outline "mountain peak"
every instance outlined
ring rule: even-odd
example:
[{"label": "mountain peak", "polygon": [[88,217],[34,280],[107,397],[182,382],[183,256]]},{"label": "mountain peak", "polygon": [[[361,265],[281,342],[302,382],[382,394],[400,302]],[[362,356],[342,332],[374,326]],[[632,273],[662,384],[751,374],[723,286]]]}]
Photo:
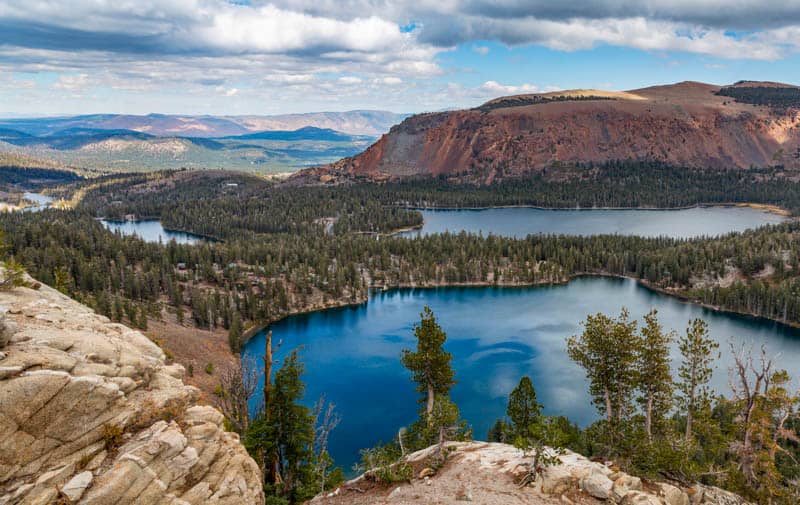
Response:
[{"label": "mountain peak", "polygon": [[[578,90],[499,97],[475,109],[416,115],[405,120],[362,154],[302,173],[297,179],[335,180],[352,177],[366,177],[380,180],[416,176],[457,176],[486,183],[543,169],[556,163],[599,163],[617,160],[652,160],[698,168],[729,168],[744,169],[754,166],[800,166],[800,92],[791,92],[797,87],[776,83],[747,83],[753,90],[741,90],[746,85],[721,86],[698,82],[687,81],[626,91]],[[785,88],[790,91],[766,92],[764,87]]]}]

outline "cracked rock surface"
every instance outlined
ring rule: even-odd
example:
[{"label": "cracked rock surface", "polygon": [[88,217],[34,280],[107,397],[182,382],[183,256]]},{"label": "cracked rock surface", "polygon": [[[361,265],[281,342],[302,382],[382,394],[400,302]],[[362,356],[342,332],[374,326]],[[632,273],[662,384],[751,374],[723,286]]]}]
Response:
[{"label": "cracked rock surface", "polygon": [[115,323],[47,286],[38,289],[18,288],[0,294],[0,314],[5,314],[0,340],[0,505],[60,503],[86,504],[264,504],[259,469],[234,434],[223,430],[223,416],[212,407],[196,405],[198,390],[182,383],[183,366],[167,364],[162,350],[139,332]]},{"label": "cracked rock surface", "polygon": [[688,488],[680,488],[667,483],[647,481],[620,471],[611,465],[593,461],[569,450],[558,455],[559,464],[549,467],[530,485],[520,487],[519,482],[527,472],[532,459],[514,446],[498,443],[472,442],[455,442],[446,444],[451,452],[443,466],[435,471],[429,465],[436,450],[435,446],[410,454],[405,461],[415,469],[424,467],[424,471],[415,471],[415,477],[405,483],[381,484],[368,473],[346,483],[335,490],[318,495],[311,503],[315,505],[413,505],[456,504],[469,501],[485,505],[752,505],[735,494],[716,488],[697,484]]}]

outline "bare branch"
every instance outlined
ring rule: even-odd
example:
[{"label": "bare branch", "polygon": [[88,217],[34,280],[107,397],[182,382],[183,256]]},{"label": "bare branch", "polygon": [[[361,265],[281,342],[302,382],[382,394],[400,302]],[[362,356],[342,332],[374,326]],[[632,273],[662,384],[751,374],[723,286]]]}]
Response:
[{"label": "bare branch", "polygon": [[259,377],[254,358],[243,358],[237,365],[232,365],[223,369],[220,374],[220,393],[217,400],[218,406],[232,426],[234,431],[242,435],[250,425],[249,402],[256,390]]}]

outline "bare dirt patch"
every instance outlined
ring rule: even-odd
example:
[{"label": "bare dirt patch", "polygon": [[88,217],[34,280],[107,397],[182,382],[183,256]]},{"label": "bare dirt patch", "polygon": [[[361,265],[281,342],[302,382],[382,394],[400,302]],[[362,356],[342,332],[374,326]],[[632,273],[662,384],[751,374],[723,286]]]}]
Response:
[{"label": "bare dirt patch", "polygon": [[[214,404],[214,390],[219,384],[218,376],[220,371],[229,366],[238,366],[238,357],[231,353],[227,339],[227,332],[222,328],[212,331],[178,324],[174,314],[165,313],[163,322],[152,320],[148,320],[148,330],[144,332],[149,338],[158,343],[171,358],[185,367],[187,372],[183,379],[186,383],[199,388],[202,392],[201,399],[205,403]],[[205,372],[209,362],[214,367],[211,374]]]}]

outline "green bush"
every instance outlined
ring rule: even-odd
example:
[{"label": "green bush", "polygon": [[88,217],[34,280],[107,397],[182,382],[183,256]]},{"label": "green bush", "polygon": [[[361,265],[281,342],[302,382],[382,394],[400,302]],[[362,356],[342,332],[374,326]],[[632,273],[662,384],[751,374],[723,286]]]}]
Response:
[{"label": "green bush", "polygon": [[390,483],[408,481],[413,478],[413,469],[410,465],[403,461],[399,446],[393,443],[360,450],[361,463],[356,465],[356,470],[364,473],[371,472],[379,482]]}]

